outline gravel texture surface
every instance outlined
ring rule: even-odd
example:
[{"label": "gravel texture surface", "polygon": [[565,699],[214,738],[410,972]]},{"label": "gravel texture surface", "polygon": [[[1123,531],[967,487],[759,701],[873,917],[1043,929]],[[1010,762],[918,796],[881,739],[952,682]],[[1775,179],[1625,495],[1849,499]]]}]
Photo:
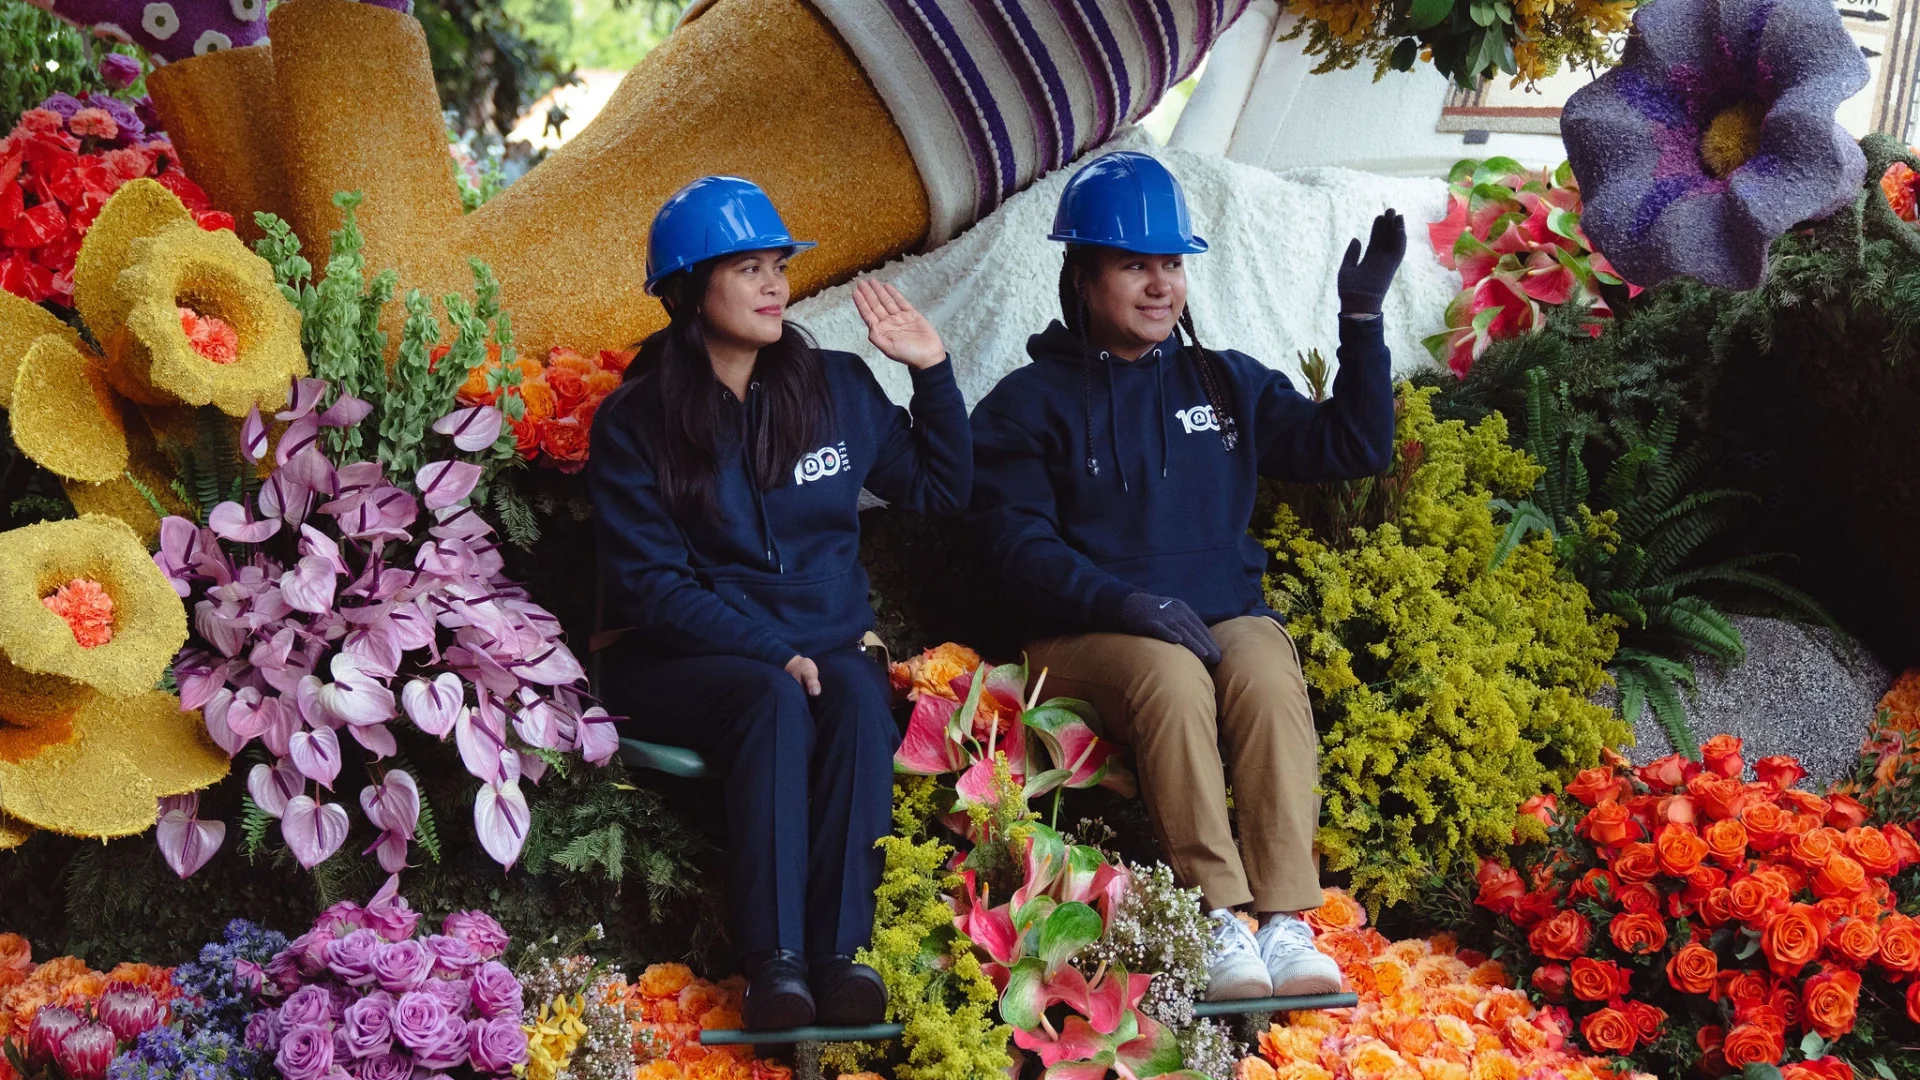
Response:
[{"label": "gravel texture surface", "polygon": [[[1734,617],[1749,650],[1746,663],[1720,673],[1704,663],[1698,670],[1699,694],[1687,706],[1693,729],[1701,740],[1723,731],[1743,738],[1743,755],[1749,762],[1773,754],[1794,754],[1810,772],[1810,782],[1827,782],[1849,773],[1877,703],[1893,678],[1869,653],[1823,630],[1811,630],[1774,618]],[[1636,726],[1636,745],[1627,752],[1636,764],[1673,752],[1665,731],[1648,711]]]}]

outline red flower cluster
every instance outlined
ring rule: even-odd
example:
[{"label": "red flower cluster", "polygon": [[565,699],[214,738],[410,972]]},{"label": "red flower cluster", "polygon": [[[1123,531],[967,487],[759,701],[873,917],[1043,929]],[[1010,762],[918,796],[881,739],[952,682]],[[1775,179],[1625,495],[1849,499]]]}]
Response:
[{"label": "red flower cluster", "polygon": [[204,192],[182,170],[168,141],[147,138],[139,119],[124,103],[96,94],[84,103],[62,93],[42,107],[27,111],[0,144],[0,287],[34,302],[72,303],[72,271],[82,240],[108,198],[125,182],[150,176],[178,196],[203,228],[213,230],[235,226],[230,214],[212,209]]},{"label": "red flower cluster", "polygon": [[[1519,927],[1536,962],[1530,984],[1548,1000],[1567,1003],[1580,1015],[1579,1033],[1594,1052],[1626,1054],[1662,1035],[1670,1012],[1695,1014],[1701,997],[1716,1005],[1726,1024],[1701,1027],[1697,1041],[1703,1070],[1714,1077],[1754,1062],[1779,1064],[1795,1032],[1811,1031],[1830,1041],[1853,1030],[1864,980],[1907,985],[1906,1011],[1920,1023],[1920,923],[1898,911],[1889,879],[1920,860],[1920,845],[1901,824],[1871,824],[1868,809],[1844,793],[1821,797],[1793,787],[1806,773],[1791,756],[1756,761],[1749,781],[1737,738],[1721,735],[1706,743],[1700,764],[1675,754],[1634,770],[1622,758],[1582,773],[1565,789],[1581,806],[1568,835],[1514,870],[1487,859],[1480,867],[1478,902]],[[1839,1076],[1837,1063],[1800,1063],[1805,1078]]]},{"label": "red flower cluster", "polygon": [[[515,361],[521,376],[517,391],[525,408],[521,419],[510,420],[520,457],[530,461],[544,455],[564,472],[578,472],[586,462],[592,419],[601,401],[620,385],[624,373],[634,354],[628,350],[601,350],[593,360],[570,348],[554,347],[543,364],[528,357]],[[490,346],[490,362],[473,370],[457,396],[464,405],[493,404],[501,392],[493,372],[501,366],[497,346]],[[443,345],[435,350],[434,360],[446,351]]]}]

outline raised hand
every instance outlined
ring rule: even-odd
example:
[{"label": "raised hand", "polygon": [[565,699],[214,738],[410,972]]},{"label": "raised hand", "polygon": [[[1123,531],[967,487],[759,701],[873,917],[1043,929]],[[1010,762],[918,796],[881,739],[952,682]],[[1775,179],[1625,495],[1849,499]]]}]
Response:
[{"label": "raised hand", "polygon": [[1338,272],[1337,285],[1342,314],[1379,314],[1385,296],[1405,253],[1406,239],[1404,220],[1395,210],[1389,209],[1374,219],[1370,238],[1363,257],[1359,239],[1351,241]]},{"label": "raised hand", "polygon": [[937,332],[926,318],[914,308],[894,286],[863,280],[855,284],[853,296],[855,305],[869,332],[869,340],[885,357],[917,369],[932,367],[945,359],[946,351]]}]

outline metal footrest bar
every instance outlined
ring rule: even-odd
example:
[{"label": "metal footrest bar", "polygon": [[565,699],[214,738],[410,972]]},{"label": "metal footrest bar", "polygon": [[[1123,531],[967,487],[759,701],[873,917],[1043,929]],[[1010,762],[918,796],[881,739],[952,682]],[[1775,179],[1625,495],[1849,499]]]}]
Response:
[{"label": "metal footrest bar", "polygon": [[896,1022],[872,1025],[845,1027],[811,1026],[780,1030],[758,1031],[735,1029],[713,1029],[700,1031],[698,1039],[703,1046],[748,1045],[765,1045],[797,1043],[880,1041],[899,1037],[904,1026]]},{"label": "metal footrest bar", "polygon": [[1358,996],[1353,993],[1330,994],[1233,1000],[1210,1002],[1196,1002],[1193,1013],[1199,1017],[1337,1009],[1358,1006]]}]

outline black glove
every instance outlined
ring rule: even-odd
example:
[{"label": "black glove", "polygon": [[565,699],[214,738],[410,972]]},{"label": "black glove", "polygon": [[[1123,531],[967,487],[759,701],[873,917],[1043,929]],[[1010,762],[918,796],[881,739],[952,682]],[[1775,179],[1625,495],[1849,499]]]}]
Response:
[{"label": "black glove", "polygon": [[1405,254],[1406,238],[1404,219],[1392,208],[1374,219],[1370,240],[1363,257],[1359,239],[1351,241],[1337,275],[1337,289],[1343,314],[1377,314],[1381,312],[1383,299]]},{"label": "black glove", "polygon": [[1136,592],[1123,601],[1120,612],[1121,626],[1126,632],[1184,646],[1209,665],[1219,664],[1222,654],[1206,626],[1190,607],[1180,600]]}]

